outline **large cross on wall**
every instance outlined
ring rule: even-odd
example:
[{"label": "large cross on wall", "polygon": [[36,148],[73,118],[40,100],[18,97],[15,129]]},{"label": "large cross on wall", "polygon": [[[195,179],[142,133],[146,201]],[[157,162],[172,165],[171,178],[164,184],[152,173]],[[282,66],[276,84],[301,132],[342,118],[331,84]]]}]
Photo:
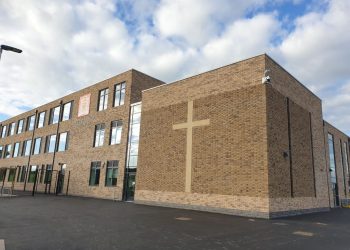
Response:
[{"label": "large cross on wall", "polygon": [[185,192],[191,192],[192,172],[192,150],[193,132],[193,128],[195,127],[206,126],[210,124],[210,120],[209,119],[203,120],[193,121],[193,101],[189,101],[188,103],[187,116],[187,122],[173,125],[173,130],[185,129],[187,130],[186,139],[186,161],[185,188]]}]

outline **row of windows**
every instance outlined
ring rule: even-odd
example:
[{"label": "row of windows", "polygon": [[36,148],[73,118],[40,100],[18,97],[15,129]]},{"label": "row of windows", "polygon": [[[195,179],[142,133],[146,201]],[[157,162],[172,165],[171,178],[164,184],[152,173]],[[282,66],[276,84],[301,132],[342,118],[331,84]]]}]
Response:
[{"label": "row of windows", "polygon": [[[23,142],[21,148],[21,142],[17,142],[13,144],[13,151],[12,148],[12,144],[4,145],[6,147],[0,146],[0,158],[10,158],[11,156],[14,158],[21,156],[37,155],[41,153],[42,149],[42,145],[43,137],[38,137],[33,140],[33,144],[31,139]],[[58,135],[58,142],[56,146],[57,135],[55,134],[47,136],[46,137],[44,151],[46,153],[51,153],[55,151],[61,152],[68,150],[68,142],[69,132],[63,132]]]},{"label": "row of windows", "polygon": [[[50,183],[52,178],[52,165],[42,165],[40,169],[35,164],[29,167],[29,172],[27,173],[28,169],[27,166],[21,166],[17,168],[10,168],[7,181],[11,182],[15,181],[20,182],[24,182],[27,174],[27,183],[34,183],[36,173],[37,169],[39,173],[38,178],[38,183]],[[119,162],[116,160],[107,161],[107,163],[105,178],[105,186],[109,187],[117,185],[118,169]],[[101,166],[101,161],[96,161],[91,163],[89,182],[89,186],[97,186],[100,184]],[[0,169],[0,182],[6,178],[7,169]],[[16,175],[18,171],[17,180]]]},{"label": "row of windows", "polygon": [[[105,178],[105,186],[115,186],[117,185],[118,167],[119,162],[116,160],[112,160],[114,161],[107,161],[106,173]],[[91,163],[89,182],[90,187],[91,186],[98,186],[100,183],[101,163],[100,161],[96,161]]]},{"label": "row of windows", "polygon": [[[110,139],[109,144],[111,145],[120,144],[121,140],[122,130],[122,121],[112,121],[111,124],[110,135]],[[103,146],[104,142],[105,134],[105,124],[103,123],[99,124],[98,123],[95,127],[95,132],[93,145],[94,147],[98,147]]]},{"label": "row of windows", "polygon": [[[46,119],[46,111],[44,111],[39,113],[37,119],[35,115],[27,116],[25,128],[25,119],[22,119],[17,122],[10,123],[9,125],[3,125],[0,134],[1,138],[5,138],[7,136],[11,136],[15,134],[20,134],[25,131],[33,131],[35,127],[40,128],[44,127]],[[48,124],[56,124],[61,121],[65,121],[71,119],[71,117],[73,106],[73,101],[60,105],[50,109],[49,118]],[[119,83],[114,86],[114,101],[113,105],[114,107],[123,105],[125,100],[125,95],[126,85],[124,81],[123,83]],[[108,105],[108,101],[109,89],[107,88],[99,91],[98,105],[97,110],[99,111],[107,109]]]},{"label": "row of windows", "polygon": [[30,183],[34,183],[36,172],[38,169],[39,171],[38,180],[36,180],[40,183],[44,183],[46,184],[51,182],[52,176],[52,165],[48,164],[49,165],[42,165],[41,168],[35,165],[30,166],[29,171],[27,166],[20,166],[16,168],[5,169],[7,168],[0,169],[0,182],[5,180],[7,172],[9,169],[9,173],[7,179],[8,182],[13,182],[15,181],[20,183],[21,182],[25,182],[26,176],[27,178],[27,182]]},{"label": "row of windows", "polygon": [[[125,96],[125,92],[126,86],[125,82],[117,84],[114,87],[114,98],[113,107],[115,107],[120,106],[124,104]],[[108,106],[108,100],[109,92],[109,88],[106,88],[99,91],[99,96],[98,100],[97,111],[99,111],[106,110]]]},{"label": "row of windows", "polygon": [[[11,136],[15,134],[20,134],[25,131],[32,131],[36,128],[40,128],[44,127],[46,119],[46,111],[44,111],[39,113],[37,119],[34,114],[26,118],[26,127],[24,125],[25,119],[22,119],[17,122],[13,122],[8,125],[3,125],[1,132],[1,138],[5,138],[7,136]],[[58,106],[51,109],[49,115],[49,120],[48,124],[55,124],[61,121],[66,121],[71,119],[71,115],[73,106],[73,101],[71,101],[62,105],[62,113],[61,110],[61,106]],[[17,123],[17,128],[16,126]]]}]

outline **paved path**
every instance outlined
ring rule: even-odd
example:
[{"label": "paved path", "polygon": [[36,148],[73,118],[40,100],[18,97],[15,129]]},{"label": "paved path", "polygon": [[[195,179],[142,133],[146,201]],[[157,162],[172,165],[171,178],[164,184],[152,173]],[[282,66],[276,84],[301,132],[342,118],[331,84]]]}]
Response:
[{"label": "paved path", "polygon": [[350,249],[350,209],[338,209],[328,212],[283,219],[267,220],[239,217],[194,211],[156,207],[139,205],[128,203],[94,199],[37,195],[33,198],[29,196],[0,200],[0,239],[6,240],[6,250],[23,249],[65,249],[140,249],[144,250],[193,249],[207,250],[212,249],[303,249]]}]

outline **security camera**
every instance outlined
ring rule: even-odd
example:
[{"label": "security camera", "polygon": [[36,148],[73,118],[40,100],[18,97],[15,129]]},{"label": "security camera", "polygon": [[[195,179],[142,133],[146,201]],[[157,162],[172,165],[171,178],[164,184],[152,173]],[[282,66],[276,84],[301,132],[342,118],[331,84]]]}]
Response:
[{"label": "security camera", "polygon": [[271,81],[271,79],[269,75],[268,74],[271,70],[268,69],[264,71],[264,77],[262,79],[262,83],[265,84],[269,84]]}]

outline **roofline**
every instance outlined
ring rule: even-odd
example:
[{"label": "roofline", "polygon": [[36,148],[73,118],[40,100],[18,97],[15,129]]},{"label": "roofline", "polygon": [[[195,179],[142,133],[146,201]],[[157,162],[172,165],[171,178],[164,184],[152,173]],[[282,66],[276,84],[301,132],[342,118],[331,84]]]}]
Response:
[{"label": "roofline", "polygon": [[227,67],[229,67],[236,64],[242,63],[242,62],[266,55],[266,53],[262,53],[264,54],[261,54],[251,57],[232,63],[216,68],[203,72],[178,80],[162,85],[157,86],[147,89],[146,89],[141,92],[144,92],[158,88],[166,86],[173,84],[175,84],[183,81],[188,80],[195,77],[211,72]]},{"label": "roofline", "polygon": [[336,127],[327,121],[325,120],[323,120],[326,125],[327,123],[327,126],[329,126],[334,129],[343,134],[349,139],[350,139],[350,138],[347,134]]}]

